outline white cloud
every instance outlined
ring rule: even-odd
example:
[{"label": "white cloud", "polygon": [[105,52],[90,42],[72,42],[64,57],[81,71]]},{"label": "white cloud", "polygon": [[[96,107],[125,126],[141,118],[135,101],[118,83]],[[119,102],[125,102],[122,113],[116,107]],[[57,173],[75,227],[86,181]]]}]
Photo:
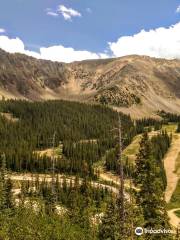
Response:
[{"label": "white cloud", "polygon": [[99,59],[111,57],[118,57],[122,56],[135,54],[140,55],[145,55],[153,57],[171,59],[176,58],[180,59],[180,22],[168,28],[158,28],[153,30],[147,31],[143,30],[140,32],[132,36],[125,36],[121,37],[115,42],[109,43],[110,52],[105,51],[101,53],[92,52],[85,50],[76,50],[70,47],[65,47],[61,44],[54,46],[44,47],[40,47],[38,52],[31,51],[26,49],[23,41],[19,38],[10,38],[7,36],[0,35],[0,47],[6,51],[12,53],[22,53],[39,59],[43,59],[62,62],[66,62],[79,61],[87,59]]},{"label": "white cloud", "polygon": [[5,33],[7,31],[3,28],[0,28],[0,33]]},{"label": "white cloud", "polygon": [[20,53],[24,54],[37,58],[39,58],[39,54],[35,52],[27,50],[25,50],[25,47],[23,42],[19,38],[11,39],[6,36],[0,36],[0,48],[1,48],[6,51],[10,53]]},{"label": "white cloud", "polygon": [[60,15],[55,11],[54,11],[50,8],[46,8],[45,12],[46,12],[47,15],[54,17],[58,17]]},{"label": "white cloud", "polygon": [[55,12],[51,11],[47,11],[47,15],[55,17],[56,17],[60,16]]},{"label": "white cloud", "polygon": [[65,20],[72,20],[72,17],[80,17],[82,16],[81,13],[76,10],[72,9],[73,8],[68,8],[63,5],[59,5],[58,8],[58,12],[63,16]]},{"label": "white cloud", "polygon": [[175,58],[180,58],[180,22],[174,25],[173,25],[168,28],[163,28],[163,27],[148,31],[143,30],[140,32],[132,36],[125,36],[121,37],[116,41],[118,42],[110,42],[109,45],[110,49],[113,53],[115,57],[119,57],[122,56],[135,54],[142,55],[147,55],[152,57],[172,59]]},{"label": "white cloud", "polygon": [[79,61],[87,59],[93,59],[106,58],[109,56],[104,53],[95,53],[84,50],[81,51],[75,50],[72,48],[65,48],[64,46],[60,45],[58,46],[54,46],[46,48],[40,48],[40,52],[41,58],[54,61],[66,62]]},{"label": "white cloud", "polygon": [[68,63],[74,61],[79,61],[87,59],[94,59],[107,58],[108,56],[107,54],[103,53],[94,53],[89,51],[83,50],[79,51],[72,48],[67,48],[61,45],[48,47],[41,47],[39,51],[41,52],[39,53],[32,51],[26,50],[23,42],[20,38],[11,39],[6,36],[0,36],[0,48],[1,48],[8,52],[13,53],[20,53],[24,54],[40,59],[44,59],[53,61],[66,62]]},{"label": "white cloud", "polygon": [[180,5],[179,5],[176,10],[176,13],[180,13]]}]

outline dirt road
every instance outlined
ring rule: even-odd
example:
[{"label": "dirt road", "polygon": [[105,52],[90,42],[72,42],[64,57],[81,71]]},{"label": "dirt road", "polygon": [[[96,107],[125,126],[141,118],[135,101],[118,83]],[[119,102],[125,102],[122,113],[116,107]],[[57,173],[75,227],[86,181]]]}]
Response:
[{"label": "dirt road", "polygon": [[168,211],[168,215],[170,219],[170,221],[169,221],[171,225],[175,227],[176,229],[180,223],[180,218],[176,216],[175,211],[176,211],[180,210],[180,208],[176,208],[178,209],[173,209]]},{"label": "dirt road", "polygon": [[165,193],[165,198],[166,202],[169,202],[176,187],[178,181],[178,177],[176,173],[174,172],[175,170],[176,160],[180,151],[180,134],[174,134],[173,137],[172,144],[169,150],[164,159],[164,166],[166,171],[167,181],[167,187]]},{"label": "dirt road", "polygon": [[[174,191],[175,191],[178,181],[179,178],[177,174],[175,173],[176,161],[178,157],[180,150],[180,134],[178,134],[174,133],[172,143],[170,148],[164,159],[164,165],[166,173],[167,179],[167,185],[165,193],[165,199],[167,203],[170,202],[172,196]],[[175,213],[175,211],[180,210],[180,208],[176,208],[178,209],[172,209],[168,211],[169,221],[172,226],[176,228],[177,228],[180,223],[180,218],[177,217]]]},{"label": "dirt road", "polygon": [[[9,176],[12,181],[36,181],[37,174],[33,174],[33,177],[32,174],[12,174]],[[93,181],[91,183],[93,187],[99,188],[98,187],[106,189],[104,188],[106,188],[110,191],[111,191],[116,194],[118,194],[118,189],[112,186],[111,186],[104,184]],[[52,182],[51,177],[50,175],[40,174],[37,176],[39,177],[39,181],[41,182],[45,180],[47,182]],[[71,181],[74,182],[75,178],[76,177],[71,176],[69,177],[67,177],[66,180],[67,184],[70,184]],[[62,175],[58,174],[59,180],[59,182],[63,182],[63,179],[64,175]],[[83,180],[80,180],[80,184],[82,181]]]}]

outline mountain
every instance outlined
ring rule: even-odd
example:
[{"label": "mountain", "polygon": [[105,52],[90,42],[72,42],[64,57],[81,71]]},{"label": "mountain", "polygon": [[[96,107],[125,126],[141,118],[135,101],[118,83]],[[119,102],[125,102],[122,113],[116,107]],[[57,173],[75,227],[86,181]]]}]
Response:
[{"label": "mountain", "polygon": [[128,56],[120,58],[100,60],[90,60],[79,62],[74,62],[69,64],[40,60],[21,54],[10,54],[0,49],[0,96],[7,98],[23,98],[31,100],[56,99],[61,99],[82,101],[95,102],[112,105],[114,108],[130,114],[135,117],[149,116],[158,110],[163,110],[177,113],[180,112],[180,60],[169,60],[152,58],[145,56]]}]

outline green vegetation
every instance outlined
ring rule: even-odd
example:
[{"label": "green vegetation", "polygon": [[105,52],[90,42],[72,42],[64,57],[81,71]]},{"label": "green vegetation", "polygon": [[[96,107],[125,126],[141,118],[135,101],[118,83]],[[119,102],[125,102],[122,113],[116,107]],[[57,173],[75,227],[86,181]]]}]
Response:
[{"label": "green vegetation", "polygon": [[179,121],[177,129],[177,133],[180,133],[180,123]]},{"label": "green vegetation", "polygon": [[[112,184],[112,189],[105,180],[102,184],[99,180],[98,167],[105,164],[106,169],[115,172],[119,172],[119,144],[116,131],[112,131],[119,127],[117,113],[106,106],[94,105],[88,105],[81,103],[61,101],[33,102],[11,100],[7,101],[2,100],[0,104],[1,112],[6,113],[0,116],[0,223],[0,239],[6,240],[61,240],[65,239],[72,240],[80,239],[95,240],[123,240],[138,239],[133,229],[137,226],[141,226],[154,229],[165,228],[169,229],[166,207],[163,196],[166,185],[166,177],[162,160],[171,144],[172,136],[164,130],[164,126],[161,121],[150,119],[138,120],[135,125],[129,116],[121,114],[123,154],[122,160],[124,169],[124,181],[129,180],[129,188],[124,189],[125,193],[117,196],[118,184]],[[8,178],[13,171],[20,173],[28,172],[34,175],[33,180],[20,180],[15,183]],[[165,236],[156,235],[155,237],[147,235],[139,238],[140,239],[172,239],[169,235]],[[175,205],[179,200],[179,182],[173,199]],[[52,137],[56,132],[55,145],[55,157],[53,161]],[[152,129],[158,130],[156,135],[149,133],[150,139],[146,131]],[[12,118],[19,120],[11,122],[7,117],[7,113]],[[19,194],[13,194],[14,186],[18,188]],[[45,173],[51,173],[51,178],[46,178]],[[55,171],[52,175],[53,162]],[[65,174],[63,178],[57,174]],[[142,137],[136,133],[143,133]]]},{"label": "green vegetation", "polygon": [[177,184],[176,188],[174,192],[168,205],[168,208],[171,209],[176,208],[180,208],[180,178]]},{"label": "green vegetation", "polygon": [[139,143],[141,139],[141,135],[136,135],[138,136],[135,136],[131,144],[130,144],[124,149],[123,154],[123,155],[127,156],[130,161],[134,162],[134,161],[136,157],[137,152],[138,154],[139,147]]},{"label": "green vegetation", "polygon": [[167,122],[176,123],[180,122],[180,115],[167,112],[163,111],[159,111],[161,112],[158,112],[159,116],[163,118],[164,122],[169,123]]},{"label": "green vegetation", "polygon": [[[166,208],[166,204],[163,198],[166,185],[166,178],[162,160],[170,145],[171,141],[171,137],[164,130],[149,140],[147,132],[144,133],[140,143],[139,151],[138,152],[135,163],[137,163],[132,167],[124,158],[123,164],[125,177],[132,177],[136,188],[132,191],[131,187],[128,192],[131,198],[130,202],[125,200],[124,205],[124,214],[125,218],[123,223],[119,213],[121,206],[118,201],[114,202],[111,202],[107,209],[101,225],[99,235],[100,239],[132,239],[133,235],[132,230],[132,223],[136,226],[143,226],[149,229],[161,229],[165,228],[170,229]],[[118,145],[116,149],[108,151],[106,159],[106,167],[110,167],[110,170],[118,171]],[[170,235],[163,236],[159,234],[155,236],[146,235],[145,239],[173,239]]]},{"label": "green vegetation", "polygon": [[177,124],[175,123],[171,123],[163,125],[162,129],[167,131],[169,133],[175,133],[177,128]]},{"label": "green vegetation", "polygon": [[[82,176],[94,177],[98,174],[94,172],[92,165],[96,162],[104,155],[106,151],[115,145],[115,141],[111,129],[117,126],[117,118],[116,112],[107,107],[103,106],[82,104],[74,102],[56,101],[39,102],[15,101],[11,100],[9,101],[2,101],[0,104],[1,111],[4,112],[10,113],[15,117],[19,119],[17,122],[8,121],[5,117],[0,116],[0,134],[1,138],[0,153],[5,153],[7,160],[7,168],[19,172],[25,171],[47,173],[51,167],[51,158],[48,156],[38,154],[38,151],[52,147],[52,137],[55,131],[56,133],[55,147],[59,146],[60,141],[63,147],[61,156],[56,159],[55,167],[57,171],[69,174],[78,174]],[[129,144],[135,134],[135,128],[129,116],[123,115],[122,113],[122,124],[126,138],[125,145]],[[96,141],[91,141],[91,139],[96,139]]]},{"label": "green vegetation", "polygon": [[142,213],[141,208],[133,205],[131,204],[127,201],[125,201],[124,206],[124,222],[122,222],[122,220],[119,214],[120,209],[119,208],[119,200],[121,199],[117,199],[117,201],[112,201],[109,203],[103,218],[102,223],[99,228],[99,239],[102,240],[106,239],[106,240],[110,239],[114,240],[116,239],[120,240],[129,239],[127,240],[134,239],[141,239],[136,236],[134,231],[134,227],[132,226],[142,226],[144,221]]},{"label": "green vegetation", "polygon": [[[144,227],[149,228],[157,229],[162,228],[168,229],[170,228],[169,224],[165,205],[165,201],[163,200],[164,190],[164,185],[161,174],[161,169],[157,165],[156,159],[153,150],[153,142],[149,140],[147,133],[144,133],[142,139],[140,143],[140,147],[139,152],[137,156],[136,162],[135,175],[134,182],[137,189],[138,187],[137,196],[137,204],[142,207],[144,219]],[[167,237],[157,234],[158,239],[170,239],[167,234]],[[153,235],[150,239],[157,239]],[[158,136],[161,137],[163,136]]]},{"label": "green vegetation", "polygon": [[[23,181],[21,184],[21,194],[20,196],[21,200],[28,198],[37,199],[41,198],[41,203],[44,203],[45,207],[45,211],[52,211],[53,205],[52,199],[55,198],[56,205],[64,206],[72,214],[72,218],[74,217],[72,213],[74,211],[79,211],[75,213],[79,216],[85,211],[88,211],[89,215],[94,215],[103,211],[107,201],[112,197],[112,193],[108,191],[108,189],[101,186],[100,185],[95,187],[86,179],[81,182],[77,176],[74,180],[65,178],[59,179],[57,175],[54,185],[54,189],[52,189],[53,182],[47,182],[45,178],[41,182],[39,179],[38,174],[36,177],[35,183],[27,181]],[[76,220],[77,222],[77,215]]]},{"label": "green vegetation", "polygon": [[175,211],[175,214],[178,215],[176,216],[180,218],[180,210],[176,210],[178,211]]},{"label": "green vegetation", "polygon": [[176,160],[175,173],[179,176],[180,176],[180,151]]},{"label": "green vegetation", "polygon": [[152,147],[152,153],[154,158],[156,162],[157,167],[158,167],[160,172],[159,174],[160,176],[158,177],[162,178],[163,185],[165,190],[167,184],[166,175],[164,167],[163,159],[169,148],[172,140],[171,136],[168,135],[166,131],[162,131],[159,135],[158,133],[157,136],[153,136],[150,141],[151,141]]},{"label": "green vegetation", "polygon": [[92,235],[88,230],[83,228],[76,224],[71,221],[70,217],[66,216],[62,216],[52,215],[51,216],[41,212],[37,213],[32,210],[31,206],[24,208],[22,207],[18,208],[8,215],[4,214],[0,214],[0,238],[4,240],[4,239],[19,240],[50,240],[55,239],[62,240],[66,239],[71,240],[78,240],[76,239],[86,240],[97,239],[95,235],[94,239]]},{"label": "green vegetation", "polygon": [[111,105],[121,107],[128,107],[134,104],[140,104],[141,102],[141,98],[136,95],[125,90],[123,90],[117,86],[113,86],[106,89],[102,89],[98,91],[94,98],[94,101],[98,102],[104,105]]},{"label": "green vegetation", "polygon": [[97,188],[91,186],[91,184],[85,179],[81,184],[77,177],[74,181],[67,182],[66,178],[63,179],[62,184],[57,177],[55,182],[46,182],[45,178],[41,183],[37,175],[35,182],[23,181],[21,184],[21,194],[15,198],[19,203],[15,202],[12,193],[12,185],[10,180],[5,177],[7,171],[5,165],[5,158],[4,154],[1,158],[0,181],[0,239],[6,239],[17,240],[22,239],[33,240],[38,239],[42,240],[46,239],[49,240],[56,239],[61,240],[65,239],[76,240],[77,238],[84,239],[97,239],[98,229],[94,221],[98,220],[98,215],[103,211],[106,206],[108,201],[112,198],[112,194],[105,189],[97,186]]},{"label": "green vegetation", "polygon": [[137,133],[142,133],[146,130],[147,132],[147,130],[151,131],[153,126],[154,130],[160,130],[162,128],[162,124],[163,122],[159,120],[157,120],[153,118],[144,118],[142,119],[136,120],[136,125]]},{"label": "green vegetation", "polygon": [[[156,164],[160,170],[160,175],[163,181],[164,188],[165,190],[166,184],[166,176],[163,163],[162,160],[169,148],[171,143],[171,136],[168,135],[166,131],[161,131],[161,132],[154,136],[150,139],[150,143],[152,146],[152,153],[154,160],[155,158]],[[133,176],[134,174],[134,164],[136,157],[137,152],[138,154],[139,148],[140,136],[136,136],[134,141],[125,149],[123,153],[124,171],[126,177]],[[107,170],[112,171],[118,172],[119,171],[118,162],[118,145],[116,148],[112,149],[106,153],[105,164]]]}]

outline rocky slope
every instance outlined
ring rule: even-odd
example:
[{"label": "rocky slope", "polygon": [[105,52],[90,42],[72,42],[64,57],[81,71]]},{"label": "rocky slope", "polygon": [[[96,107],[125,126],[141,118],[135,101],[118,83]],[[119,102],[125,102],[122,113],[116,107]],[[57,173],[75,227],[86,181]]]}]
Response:
[{"label": "rocky slope", "polygon": [[35,59],[21,54],[10,54],[0,49],[0,95],[6,98],[24,98],[32,100],[55,99],[63,99],[103,103],[108,104],[127,113],[131,113],[134,117],[151,115],[155,111],[163,109],[167,111],[176,112],[180,112],[180,60],[170,60],[158,59],[142,56],[129,56],[115,59],[97,60],[91,60],[67,64]]}]

